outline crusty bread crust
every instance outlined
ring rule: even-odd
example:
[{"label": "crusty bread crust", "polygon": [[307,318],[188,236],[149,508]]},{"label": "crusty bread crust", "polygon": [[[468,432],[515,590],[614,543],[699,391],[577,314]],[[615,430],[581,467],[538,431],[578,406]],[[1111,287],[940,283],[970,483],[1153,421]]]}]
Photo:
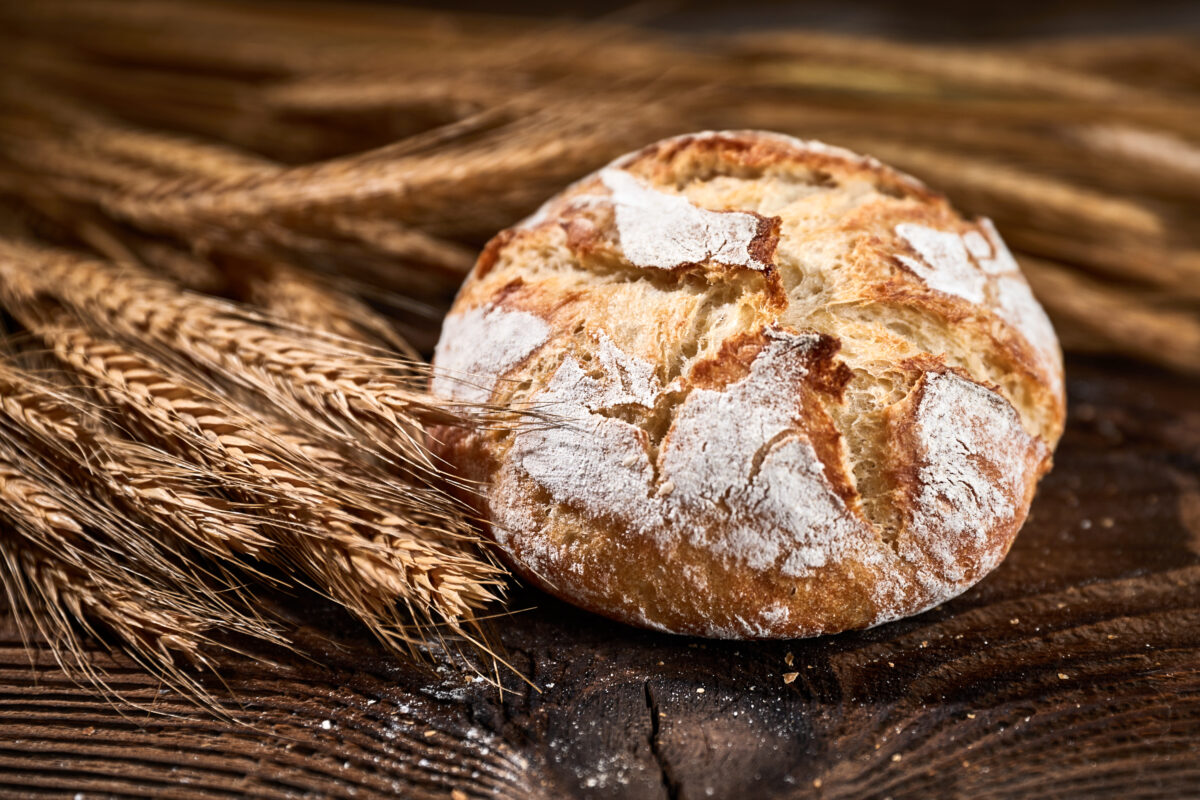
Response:
[{"label": "crusty bread crust", "polygon": [[473,499],[501,550],[524,577],[569,601],[622,621],[670,631],[728,638],[795,637],[864,627],[918,612],[963,592],[1000,562],[1020,527],[1064,422],[1061,356],[1052,329],[990,221],[963,221],[942,197],[908,176],[846,150],[769,133],[727,132],[676,137],[628,155],[561,192],[533,216],[489,242],[447,318],[435,361],[434,391],[451,398],[540,409],[548,423],[433,432],[442,456],[483,490]]}]

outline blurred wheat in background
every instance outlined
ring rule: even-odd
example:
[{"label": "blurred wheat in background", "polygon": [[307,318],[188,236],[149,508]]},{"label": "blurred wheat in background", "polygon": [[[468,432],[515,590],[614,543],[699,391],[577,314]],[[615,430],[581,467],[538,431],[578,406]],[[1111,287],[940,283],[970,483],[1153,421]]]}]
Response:
[{"label": "blurred wheat in background", "polygon": [[1200,45],[1185,37],[1071,40],[962,48],[912,45],[799,32],[670,38],[615,24],[554,24],[333,3],[258,8],[196,2],[38,2],[0,7],[0,296],[8,332],[0,363],[0,566],[10,603],[64,661],[87,674],[78,635],[101,633],[178,687],[203,693],[188,664],[210,665],[247,637],[287,647],[287,627],[263,597],[302,585],[347,608],[389,646],[416,651],[443,640],[486,646],[476,619],[502,595],[506,574],[486,550],[425,446],[423,424],[514,424],[473,408],[447,407],[425,392],[428,356],[444,311],[482,243],[569,182],[622,153],[666,135],[704,129],[759,128],[821,139],[877,156],[945,191],[965,211],[994,218],[1070,351],[1119,354],[1195,375],[1200,367]]}]

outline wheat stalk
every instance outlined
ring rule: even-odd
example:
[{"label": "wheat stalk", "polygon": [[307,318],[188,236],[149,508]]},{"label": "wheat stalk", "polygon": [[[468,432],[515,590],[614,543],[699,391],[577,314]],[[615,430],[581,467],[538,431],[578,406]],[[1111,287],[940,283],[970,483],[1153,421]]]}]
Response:
[{"label": "wheat stalk", "polygon": [[[457,632],[476,610],[495,599],[499,570],[458,544],[473,538],[460,512],[445,497],[417,487],[399,497],[394,491],[356,489],[346,481],[364,476],[364,468],[347,464],[335,474],[324,464],[303,460],[293,438],[285,447],[272,438],[272,430],[153,361],[82,330],[54,312],[9,295],[9,305],[26,327],[51,347],[60,360],[91,382],[106,403],[127,412],[143,432],[184,457],[198,460],[267,514],[282,552],[265,551],[262,557],[304,570],[323,592],[348,608],[387,641],[410,644],[421,641],[394,611],[397,599],[410,611],[419,632],[425,624],[444,624]],[[372,493],[390,500],[385,506],[370,498]]]},{"label": "wheat stalk", "polygon": [[[51,650],[60,666],[69,673],[78,671],[98,686],[106,685],[102,675],[93,668],[75,626],[99,638],[102,631],[93,626],[97,623],[113,632],[124,642],[124,649],[170,685],[203,700],[207,695],[202,686],[176,665],[179,654],[190,663],[205,663],[202,651],[204,626],[185,614],[157,606],[128,591],[125,587],[98,579],[65,566],[46,553],[19,543],[0,529],[0,571],[10,607],[15,613],[27,646],[33,646],[29,628],[33,627]],[[19,501],[12,494],[23,490],[5,486],[3,493],[6,500]],[[45,502],[45,494],[39,494],[39,500]]]},{"label": "wheat stalk", "polygon": [[392,350],[413,361],[419,360],[420,356],[396,331],[391,323],[360,300],[334,287],[331,282],[309,272],[279,261],[248,261],[244,259],[233,259],[231,272],[239,282],[239,297],[281,319],[304,328],[323,331],[351,342],[359,342],[379,348]]},{"label": "wheat stalk", "polygon": [[363,433],[379,453],[426,471],[437,469],[426,451],[421,423],[462,424],[463,417],[447,411],[444,405],[417,386],[419,374],[411,362],[370,355],[314,333],[287,329],[214,298],[181,292],[169,282],[102,262],[59,251],[8,242],[0,245],[0,275],[6,275],[10,291],[40,292],[86,315],[98,315],[106,324],[137,339],[181,355],[262,395],[270,403],[324,420],[350,438]]},{"label": "wheat stalk", "polygon": [[97,685],[105,686],[103,675],[92,666],[76,632],[79,625],[85,633],[99,634],[96,624],[116,634],[126,653],[173,688],[219,711],[219,707],[200,682],[179,663],[212,667],[211,653],[234,648],[211,637],[217,629],[278,642],[278,635],[257,611],[230,604],[229,598],[214,594],[199,574],[162,575],[163,558],[139,558],[138,547],[121,549],[119,558],[109,551],[112,545],[151,541],[95,499],[79,493],[59,474],[0,442],[0,564],[10,605],[18,614],[27,643],[30,625],[39,633],[65,671],[78,671]]},{"label": "wheat stalk", "polygon": [[[87,536],[80,527],[73,538],[59,538],[55,554],[78,569],[119,582],[153,578],[158,589],[182,590],[222,628],[278,644],[284,643],[273,623],[266,621],[243,587],[247,575],[262,575],[238,556],[255,556],[272,545],[257,529],[260,521],[248,507],[240,507],[207,491],[220,483],[215,476],[147,445],[120,437],[80,398],[6,362],[0,364],[0,438],[10,453],[9,462],[20,461],[27,477],[51,486],[75,503],[75,517],[91,524]],[[212,561],[200,567],[198,557],[210,557]]]},{"label": "wheat stalk", "polygon": [[[233,150],[115,124],[98,115],[77,110],[72,113],[58,111],[55,103],[49,121],[36,115],[47,113],[45,97],[30,103],[23,92],[0,94],[24,106],[23,115],[9,122],[31,128],[8,143],[10,188],[105,254],[115,258],[114,244],[136,251],[144,249],[130,232],[117,232],[91,209],[135,209],[126,218],[149,230],[192,241],[193,249],[216,249],[272,260],[291,257],[319,269],[335,262],[340,273],[350,272],[386,285],[401,276],[410,292],[422,284],[427,295],[454,288],[472,264],[473,256],[468,249],[390,220],[364,220],[336,211],[308,211],[275,216],[269,225],[235,214],[200,225],[188,220],[173,225],[144,212],[161,203],[161,190],[168,187],[168,195],[190,195],[215,182],[241,183],[280,172]],[[148,256],[189,281],[186,285],[202,290],[220,289],[196,265],[159,249]],[[40,173],[40,180],[32,183],[30,171]]]},{"label": "wheat stalk", "polygon": [[881,39],[823,33],[787,32],[783,33],[742,35],[733,40],[735,51],[744,57],[763,62],[750,72],[765,81],[780,82],[799,79],[804,75],[801,70],[783,70],[786,65],[852,68],[889,75],[902,75],[922,78],[934,84],[966,87],[981,92],[1023,96],[1034,94],[1108,103],[1144,101],[1145,97],[1123,83],[1083,71],[1042,63],[1029,63],[1008,54],[994,54],[978,48],[915,45]]},{"label": "wheat stalk", "polygon": [[100,489],[121,500],[128,510],[145,518],[163,530],[166,541],[176,541],[216,557],[231,558],[236,555],[258,556],[272,544],[257,528],[257,519],[247,510],[218,496],[204,493],[204,488],[220,486],[218,477],[179,460],[169,458],[160,451],[108,431],[101,420],[83,409],[83,398],[71,396],[10,364],[0,362],[0,409],[8,435],[40,451],[54,454],[59,464],[72,473],[88,476]]}]

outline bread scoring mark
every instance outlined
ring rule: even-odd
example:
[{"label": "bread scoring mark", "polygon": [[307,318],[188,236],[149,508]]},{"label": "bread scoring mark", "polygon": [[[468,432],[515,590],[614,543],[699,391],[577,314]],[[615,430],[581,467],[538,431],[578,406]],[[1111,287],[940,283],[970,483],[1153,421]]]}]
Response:
[{"label": "bread scoring mark", "polygon": [[431,389],[436,396],[463,402],[484,403],[488,401],[499,378],[514,367],[550,338],[550,326],[540,316],[524,311],[513,311],[491,304],[446,316],[433,360],[434,374]]},{"label": "bread scoring mark", "polygon": [[597,518],[615,520],[635,535],[652,536],[665,552],[682,539],[757,570],[777,569],[787,576],[799,576],[855,553],[866,559],[873,537],[868,525],[849,511],[826,474],[826,469],[803,428],[806,416],[801,399],[812,353],[820,348],[821,336],[767,329],[763,346],[744,376],[722,389],[694,388],[676,410],[674,422],[653,464],[647,433],[632,423],[600,413],[604,403],[633,401],[649,407],[664,391],[651,376],[651,364],[622,353],[600,333],[599,377],[588,374],[576,359],[568,355],[535,402],[565,424],[517,432],[509,460],[556,500]]},{"label": "bread scoring mark", "polygon": [[[1057,388],[1060,384],[1061,357],[1052,325],[1021,274],[1017,263],[989,219],[983,217],[978,224],[984,233],[972,230],[962,234],[934,229],[911,223],[899,223],[894,231],[920,255],[920,260],[897,254],[898,260],[934,290],[962,298],[972,303],[987,305],[1034,348],[1047,374]],[[989,287],[991,292],[991,303],[986,302]]]},{"label": "bread scoring mark", "polygon": [[993,535],[993,531],[1014,530],[1025,507],[1029,472],[1043,461],[1048,451],[1041,440],[1026,433],[1015,409],[999,394],[953,372],[925,372],[918,388],[920,394],[912,422],[918,464],[909,489],[915,490],[908,526],[898,541],[898,555],[918,566],[917,580],[936,603],[953,597],[995,567],[1005,554],[1010,537]]},{"label": "bread scoring mark", "polygon": [[619,169],[608,168],[601,171],[598,176],[611,193],[621,248],[629,261],[637,267],[668,269],[691,264],[714,263],[763,271],[771,269],[774,245],[763,243],[774,226],[757,214],[737,211],[712,211],[695,206],[684,197],[661,192],[646,186],[632,174]]},{"label": "bread scoring mark", "polygon": [[554,416],[557,424],[544,428],[535,428],[516,432],[508,460],[549,492],[555,501],[568,504],[595,518],[635,522],[639,532],[654,522],[649,513],[649,493],[654,471],[649,459],[647,434],[633,424],[598,413],[606,399],[621,393],[620,378],[606,367],[602,379],[590,377],[575,357],[567,356],[544,390],[530,398],[536,405]]},{"label": "bread scoring mark", "polygon": [[[673,495],[678,527],[689,527],[692,542],[760,570],[777,564],[784,575],[799,576],[864,546],[869,534],[864,524],[846,509],[807,433],[799,428],[807,422],[802,396],[809,381],[814,356],[824,341],[818,334],[795,334],[768,328],[765,344],[744,378],[720,390],[695,388],[677,410],[674,424],[663,445],[659,471],[675,482]],[[708,542],[710,531],[725,527],[725,535]]]}]

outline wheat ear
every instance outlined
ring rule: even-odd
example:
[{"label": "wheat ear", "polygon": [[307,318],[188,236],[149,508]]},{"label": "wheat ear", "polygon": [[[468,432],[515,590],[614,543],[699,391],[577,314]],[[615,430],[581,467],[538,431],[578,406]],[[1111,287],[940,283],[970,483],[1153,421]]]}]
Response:
[{"label": "wheat ear", "polygon": [[9,285],[52,297],[87,316],[96,315],[117,330],[190,359],[194,363],[260,394],[268,403],[323,422],[328,430],[341,432],[346,441],[367,442],[383,455],[425,471],[437,472],[425,445],[422,423],[463,424],[469,421],[464,411],[455,413],[419,386],[424,380],[418,365],[400,359],[372,355],[311,331],[287,328],[227,302],[181,291],[168,281],[63,251],[5,242],[0,247],[0,276],[7,274]]},{"label": "wheat ear", "polygon": [[[426,624],[444,624],[457,631],[479,607],[494,599],[500,573],[496,566],[474,555],[460,543],[472,535],[463,517],[444,505],[424,503],[421,495],[384,507],[346,483],[353,475],[333,474],[314,463],[298,463],[296,452],[273,441],[269,431],[232,405],[210,395],[147,358],[63,322],[62,316],[10,295],[9,308],[68,365],[93,384],[107,403],[125,410],[141,423],[140,430],[224,476],[226,483],[260,506],[278,532],[281,563],[305,570],[321,590],[356,614],[386,641],[411,644],[421,640],[394,611],[397,599],[410,611],[419,631]],[[276,561],[275,549],[265,555]]]},{"label": "wheat ear", "polygon": [[[209,706],[218,707],[202,684],[179,663],[212,667],[209,651],[233,648],[215,641],[209,634],[216,629],[254,634],[259,626],[257,620],[244,627],[224,606],[213,606],[204,595],[189,591],[197,581],[157,580],[150,563],[115,559],[88,544],[90,523],[100,523],[105,541],[121,528],[91,501],[64,484],[60,477],[40,470],[37,464],[0,443],[0,558],[8,600],[21,617],[22,633],[28,643],[30,623],[46,641],[63,669],[80,672],[98,686],[106,686],[102,673],[93,668],[76,631],[99,634],[96,624],[118,636],[127,654],[172,687]],[[87,558],[82,566],[63,552],[70,547]]]},{"label": "wheat ear", "polygon": [[396,352],[406,358],[416,361],[421,357],[397,332],[389,321],[357,298],[334,287],[328,279],[280,261],[229,259],[225,264],[237,288],[240,298],[269,312],[272,316],[304,328],[326,332],[351,342],[357,342]]},{"label": "wheat ear", "polygon": [[99,490],[104,491],[131,512],[158,526],[166,542],[174,541],[214,557],[232,559],[235,555],[258,556],[272,544],[257,528],[257,520],[248,510],[204,489],[220,487],[219,477],[143,444],[109,432],[97,415],[85,411],[83,398],[72,396],[8,363],[0,362],[0,410],[3,428],[13,438],[54,456],[57,463],[73,474],[87,476]]}]

